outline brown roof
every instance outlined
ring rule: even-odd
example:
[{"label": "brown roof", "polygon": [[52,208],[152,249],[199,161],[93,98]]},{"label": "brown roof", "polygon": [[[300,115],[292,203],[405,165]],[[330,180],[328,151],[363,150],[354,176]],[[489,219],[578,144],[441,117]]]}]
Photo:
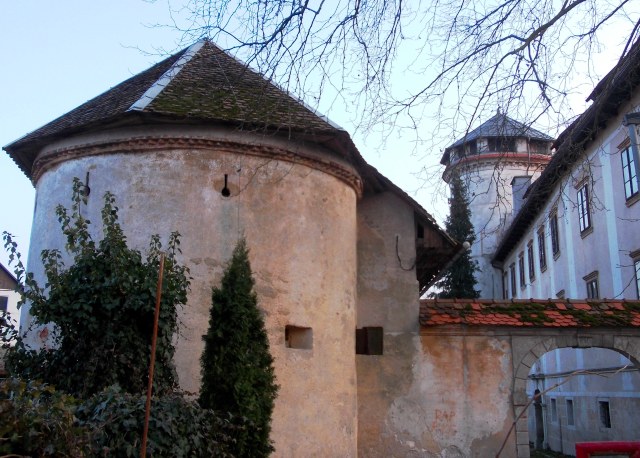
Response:
[{"label": "brown roof", "polygon": [[450,161],[450,154],[452,149],[465,143],[481,138],[487,138],[492,137],[496,138],[517,137],[524,137],[532,139],[551,142],[554,139],[548,135],[509,117],[505,113],[498,112],[497,114],[446,148],[440,163],[447,166]]},{"label": "brown roof", "polygon": [[8,270],[1,262],[0,265],[0,289],[10,290],[14,290],[18,284],[17,280],[13,273]]},{"label": "brown roof", "polygon": [[420,325],[425,326],[437,326],[459,324],[470,326],[549,327],[640,327],[640,301],[614,300],[523,300],[501,301],[474,299],[436,299],[432,300],[420,300]]},{"label": "brown roof", "polygon": [[412,207],[420,224],[431,228],[436,235],[435,248],[425,251],[424,247],[418,247],[417,274],[421,288],[426,288],[461,245],[448,236],[425,209],[363,159],[347,132],[340,128],[220,49],[209,40],[202,40],[114,87],[55,120],[17,140],[4,148],[23,171],[30,177],[35,158],[41,148],[52,141],[82,132],[103,129],[113,125],[172,122],[200,124],[207,123],[226,124],[234,128],[250,130],[262,129],[276,135],[280,134],[306,142],[320,144],[355,167],[363,180],[363,193],[393,192]]},{"label": "brown roof", "polygon": [[[40,128],[17,140],[4,148],[24,172],[29,176],[38,148],[55,139],[92,128],[101,127],[116,122],[133,122],[141,116],[186,121],[204,121],[229,123],[244,128],[278,130],[319,135],[318,142],[326,140],[322,134],[339,134],[348,136],[343,130],[319,115],[245,65],[224,52],[209,40],[202,40],[123,82]],[[344,145],[334,144],[332,149],[345,156]]]},{"label": "brown roof", "polygon": [[618,115],[620,106],[629,101],[630,97],[640,84],[640,40],[637,40],[628,53],[603,79],[589,97],[594,103],[559,136],[555,143],[557,150],[541,175],[529,188],[525,194],[526,200],[499,244],[493,259],[494,263],[499,264],[503,262],[520,239],[527,231],[554,192],[556,186],[584,154],[589,143],[593,141],[610,120]]}]

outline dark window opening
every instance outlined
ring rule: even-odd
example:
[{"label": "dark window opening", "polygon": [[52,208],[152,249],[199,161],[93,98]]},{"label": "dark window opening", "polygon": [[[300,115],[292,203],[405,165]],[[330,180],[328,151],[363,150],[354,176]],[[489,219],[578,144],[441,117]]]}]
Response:
[{"label": "dark window opening", "polygon": [[529,151],[532,153],[537,153],[548,154],[549,152],[548,143],[546,142],[531,140],[529,143]]},{"label": "dark window opening", "polygon": [[621,152],[625,195],[626,199],[628,200],[638,194],[639,180],[637,174],[635,160],[632,153],[631,147],[628,147]]},{"label": "dark window opening", "polygon": [[475,155],[478,153],[477,148],[477,143],[474,141],[467,143],[467,154],[470,155]]},{"label": "dark window opening", "polygon": [[639,300],[640,298],[640,259],[634,261],[635,273],[636,286],[637,290],[637,296]]},{"label": "dark window opening", "polygon": [[546,269],[546,258],[545,237],[545,233],[543,228],[538,233],[539,260],[540,266],[540,270],[542,271]]},{"label": "dark window opening", "polygon": [[290,325],[285,326],[285,347],[295,349],[313,349],[313,333],[312,328],[306,327],[301,327]]},{"label": "dark window opening", "polygon": [[515,299],[516,293],[516,274],[515,263],[510,264],[510,275],[511,293],[511,297]]},{"label": "dark window opening", "polygon": [[599,401],[599,410],[600,422],[601,426],[607,428],[611,428],[610,406],[608,401]]},{"label": "dark window opening", "polygon": [[526,286],[525,273],[525,269],[524,252],[520,252],[518,262],[519,271],[520,287],[523,288]]},{"label": "dark window opening", "polygon": [[600,297],[599,292],[598,273],[599,272],[595,271],[582,278],[586,282],[587,299],[599,299]]},{"label": "dark window opening", "polygon": [[364,327],[356,330],[356,354],[369,355],[383,355],[383,327]]},{"label": "dark window opening", "polygon": [[0,312],[6,312],[8,308],[8,297],[4,296],[0,296]]},{"label": "dark window opening", "polygon": [[575,425],[574,419],[574,415],[573,400],[569,399],[566,400],[567,420],[567,424],[571,426]]},{"label": "dark window opening", "polygon": [[535,266],[534,257],[533,244],[533,240],[532,240],[528,242],[527,251],[527,255],[529,274],[529,278],[531,282],[533,282],[535,278]]},{"label": "dark window opening", "polygon": [[489,151],[496,152],[516,152],[516,138],[488,138],[488,145]]},{"label": "dark window opening", "polygon": [[586,184],[580,188],[577,195],[578,211],[580,232],[584,232],[591,227],[591,212],[590,207],[588,186]]},{"label": "dark window opening", "polygon": [[559,251],[560,251],[559,236],[558,221],[557,214],[558,213],[554,212],[549,216],[550,220],[550,228],[552,248],[552,252],[554,256],[558,255]]},{"label": "dark window opening", "polygon": [[508,277],[508,275],[506,271],[503,274],[503,299],[508,299],[509,297]]}]

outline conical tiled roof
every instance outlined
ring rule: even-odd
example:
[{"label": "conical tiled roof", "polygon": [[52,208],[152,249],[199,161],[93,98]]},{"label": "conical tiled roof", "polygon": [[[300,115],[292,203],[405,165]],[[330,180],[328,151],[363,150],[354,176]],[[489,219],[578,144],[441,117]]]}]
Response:
[{"label": "conical tiled roof", "polygon": [[509,117],[505,113],[498,112],[498,113],[475,129],[470,132],[465,136],[458,140],[447,148],[452,148],[481,137],[526,137],[538,140],[553,141],[553,138],[539,131]]},{"label": "conical tiled roof", "polygon": [[518,137],[524,137],[535,140],[548,141],[553,141],[554,139],[548,135],[541,132],[509,117],[503,113],[499,112],[487,121],[464,136],[445,149],[445,152],[440,162],[444,164],[448,162],[451,149],[479,138],[495,138]]},{"label": "conical tiled roof", "polygon": [[340,128],[220,49],[208,40],[202,40],[114,87],[55,120],[17,140],[4,148],[21,169],[30,177],[35,159],[41,148],[55,141],[81,133],[96,131],[114,126],[133,126],[160,123],[186,123],[200,126],[210,124],[224,124],[235,129],[258,130],[324,146],[329,152],[350,163],[360,175],[364,194],[392,192],[414,209],[417,221],[435,231],[440,237],[441,244],[436,255],[419,247],[416,268],[420,287],[426,287],[437,275],[448,260],[462,246],[447,235],[425,209],[363,159],[347,132]]},{"label": "conical tiled roof", "polygon": [[38,147],[57,138],[125,119],[137,115],[153,115],[179,120],[192,120],[230,123],[244,128],[278,130],[306,133],[335,133],[344,131],[259,75],[243,64],[224,52],[208,40],[202,40],[162,61],[145,71],[121,83],[64,115],[19,139],[5,148],[24,171],[29,174]]}]

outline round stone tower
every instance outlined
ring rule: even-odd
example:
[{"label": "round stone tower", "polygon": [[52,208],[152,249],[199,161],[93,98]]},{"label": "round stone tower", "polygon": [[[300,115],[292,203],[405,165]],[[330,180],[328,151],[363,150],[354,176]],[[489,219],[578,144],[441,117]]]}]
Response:
[{"label": "round stone tower", "polygon": [[475,240],[471,247],[472,259],[478,263],[477,282],[476,289],[480,290],[480,298],[502,298],[502,274],[491,265],[492,256],[503,232],[509,225],[514,215],[518,212],[529,184],[537,178],[551,158],[551,148],[553,138],[510,118],[499,111],[496,115],[445,149],[440,163],[446,166],[443,178],[448,183],[452,174],[459,174],[467,188],[472,223],[475,231]]},{"label": "round stone tower", "polygon": [[[90,189],[84,217],[99,222],[103,193],[113,192],[120,210],[120,221],[130,245],[144,251],[154,232],[166,238],[173,230],[181,233],[182,262],[189,267],[192,278],[188,303],[181,312],[175,360],[182,389],[197,393],[200,382],[200,357],[208,322],[212,286],[218,285],[224,268],[239,237],[246,237],[260,306],[264,314],[279,390],[273,417],[272,434],[277,456],[319,456],[329,450],[336,456],[355,456],[357,448],[357,395],[355,357],[357,240],[356,203],[363,187],[357,165],[363,162],[347,133],[310,110],[205,40],[157,64],[5,148],[37,187],[29,267],[42,280],[42,267],[37,262],[41,249],[58,248],[64,252],[65,241],[55,214],[55,206],[70,203],[72,179],[78,176]],[[22,317],[25,328],[32,320],[25,306]]]}]

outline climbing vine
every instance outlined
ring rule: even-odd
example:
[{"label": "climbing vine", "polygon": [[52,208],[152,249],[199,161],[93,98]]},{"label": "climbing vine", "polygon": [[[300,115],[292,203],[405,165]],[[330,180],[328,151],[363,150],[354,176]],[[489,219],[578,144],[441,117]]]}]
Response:
[{"label": "climbing vine", "polygon": [[[127,246],[126,238],[118,221],[118,208],[113,194],[106,192],[101,213],[103,238],[96,243],[90,232],[91,222],[83,216],[81,210],[87,201],[84,184],[77,177],[73,183],[71,209],[58,205],[56,213],[66,240],[66,251],[74,260],[68,268],[59,249],[44,249],[41,255],[46,281],[44,285],[40,285],[31,273],[27,273],[18,253],[16,244],[9,233],[3,233],[5,248],[10,252],[10,261],[16,263],[15,274],[19,281],[23,300],[28,302],[35,326],[53,323],[50,350],[38,351],[29,348],[22,337],[9,353],[8,365],[13,374],[29,379],[40,379],[68,393],[85,397],[115,384],[128,393],[143,392],[147,384],[156,287],[162,246],[159,235],[152,235],[146,257]],[[176,386],[176,374],[172,362],[174,351],[172,339],[177,327],[177,307],[186,303],[189,284],[188,269],[177,261],[176,256],[180,251],[180,236],[175,232],[169,236],[166,252],[154,385],[154,392],[168,392]]]}]

